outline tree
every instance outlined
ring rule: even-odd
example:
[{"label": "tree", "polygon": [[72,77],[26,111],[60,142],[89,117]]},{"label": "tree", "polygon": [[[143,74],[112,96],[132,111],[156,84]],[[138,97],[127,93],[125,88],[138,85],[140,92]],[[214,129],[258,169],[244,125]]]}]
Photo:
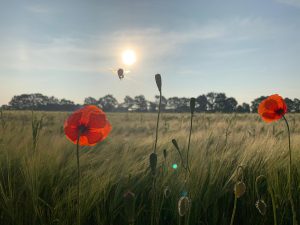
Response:
[{"label": "tree", "polygon": [[295,112],[298,112],[296,113],[300,112],[300,100],[296,98],[294,100],[294,106]]},{"label": "tree", "polygon": [[196,111],[199,112],[203,112],[207,111],[207,107],[208,103],[207,97],[204,95],[199,95],[196,99]]},{"label": "tree", "polygon": [[293,101],[294,100],[292,100],[289,98],[285,98],[284,100],[287,106],[288,112],[295,112],[296,110],[295,105]]},{"label": "tree", "polygon": [[[165,111],[167,104],[167,99],[163,96],[162,95],[161,104],[161,111]],[[156,110],[158,110],[160,97],[159,95],[155,95],[155,98]]]},{"label": "tree", "polygon": [[241,104],[243,105],[238,105],[236,109],[236,112],[241,113],[250,113],[250,105],[246,103]]},{"label": "tree", "polygon": [[166,111],[175,112],[178,107],[179,104],[180,106],[180,99],[177,97],[170,97],[172,98],[168,98],[167,102]]},{"label": "tree", "polygon": [[212,112],[214,112],[215,108],[215,101],[217,93],[211,92],[210,92],[206,95],[207,99],[207,104],[208,102],[207,107],[207,111]]},{"label": "tree", "polygon": [[259,104],[268,97],[264,96],[261,96],[261,97],[254,99],[251,103],[251,109],[252,113],[257,113]]},{"label": "tree", "polygon": [[143,112],[147,111],[147,102],[144,96],[145,95],[138,95],[140,96],[136,96],[134,99],[134,100],[136,107],[136,111]]},{"label": "tree", "polygon": [[221,112],[224,112],[231,113],[235,111],[238,103],[237,102],[235,98],[231,97],[229,99],[228,97],[225,101],[225,107],[223,111]]},{"label": "tree", "polygon": [[40,106],[47,105],[48,103],[48,97],[43,95],[39,93],[35,94],[24,94],[16,96],[13,97],[9,103],[10,106],[14,109],[36,109],[40,107]]},{"label": "tree", "polygon": [[225,112],[226,110],[226,100],[227,98],[225,93],[215,93],[214,98],[215,98],[214,100],[214,104],[213,111],[216,112]]},{"label": "tree", "polygon": [[116,109],[118,105],[118,101],[111,95],[109,95],[111,94],[107,95],[99,99],[98,103],[99,105],[104,111],[108,112],[115,111],[115,109]]},{"label": "tree", "polygon": [[84,99],[84,105],[98,105],[98,101],[94,98],[92,97],[88,97]]}]

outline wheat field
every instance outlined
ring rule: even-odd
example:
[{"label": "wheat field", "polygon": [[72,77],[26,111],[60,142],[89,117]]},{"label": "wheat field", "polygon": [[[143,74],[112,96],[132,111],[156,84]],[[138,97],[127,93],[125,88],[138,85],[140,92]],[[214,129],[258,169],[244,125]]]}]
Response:
[{"label": "wheat field", "polygon": [[[107,115],[113,128],[108,138],[93,147],[80,147],[81,191],[81,225],[88,225],[155,225],[181,224],[200,225],[229,225],[235,200],[233,188],[237,178],[237,168],[242,165],[244,173],[243,178],[246,188],[246,193],[238,199],[234,224],[239,225],[269,225],[273,224],[284,225],[292,224],[292,214],[288,198],[287,176],[288,172],[288,141],[286,128],[283,121],[266,125],[257,114],[195,114],[190,149],[190,161],[191,171],[185,181],[185,173],[180,156],[170,140],[176,139],[185,159],[190,125],[190,114],[162,114],[159,126],[157,149],[158,158],[155,190],[153,190],[153,179],[149,165],[149,157],[154,147],[157,114],[139,113],[112,113]],[[64,134],[63,125],[69,113],[51,112],[34,112],[33,117],[30,111],[4,111],[0,128],[0,220],[3,225],[72,225],[76,223],[76,146],[67,140]],[[293,193],[298,219],[300,219],[300,136],[299,114],[288,114],[286,119],[290,122],[293,160]],[[191,207],[188,216],[182,217],[178,216],[178,199],[187,192],[190,197]],[[262,216],[255,207],[255,203],[258,199],[255,186],[255,179],[262,174],[267,178],[257,184],[259,197],[263,199],[267,205],[266,215]],[[135,200],[132,210],[123,196],[129,191],[135,194]],[[33,126],[43,115],[43,120],[36,136]],[[156,195],[154,209],[152,198],[154,191]],[[163,150],[168,153],[164,159]],[[166,189],[170,192],[167,196]]]}]

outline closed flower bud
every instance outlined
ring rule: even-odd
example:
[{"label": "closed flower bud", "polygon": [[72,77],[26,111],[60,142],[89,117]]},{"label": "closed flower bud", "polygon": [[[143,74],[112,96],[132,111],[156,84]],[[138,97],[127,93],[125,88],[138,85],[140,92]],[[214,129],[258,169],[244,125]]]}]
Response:
[{"label": "closed flower bud", "polygon": [[162,83],[161,79],[161,75],[160,74],[156,74],[155,77],[156,82],[159,92],[161,92]]},{"label": "closed flower bud", "polygon": [[267,207],[266,203],[262,200],[258,200],[255,205],[261,215],[264,215],[262,216],[266,215]]},{"label": "closed flower bud", "polygon": [[195,109],[195,98],[191,98],[190,101],[190,108],[192,115],[194,113]]},{"label": "closed flower bud", "polygon": [[180,198],[178,202],[178,210],[179,216],[184,217],[182,216],[186,216],[189,212],[190,208],[190,199],[186,196],[184,196]]},{"label": "closed flower bud", "polygon": [[171,192],[168,186],[166,188],[165,186],[164,193],[164,198],[166,198],[166,199],[170,197],[171,193]]},{"label": "closed flower bud", "polygon": [[243,196],[245,194],[246,190],[246,186],[244,182],[240,181],[239,181],[235,184],[234,189],[234,193],[237,198],[239,198]]},{"label": "closed flower bud", "polygon": [[135,216],[135,194],[129,191],[125,193],[123,197],[124,199],[124,207],[126,216],[130,224],[134,222]]},{"label": "closed flower bud", "polygon": [[163,151],[164,158],[166,161],[167,155],[167,150],[165,148]]},{"label": "closed flower bud", "polygon": [[179,151],[179,147],[176,140],[174,139],[172,139],[172,142],[176,149]]},{"label": "closed flower bud", "polygon": [[157,159],[157,154],[155,153],[151,153],[150,158],[150,166],[152,175],[155,176],[156,174]]}]

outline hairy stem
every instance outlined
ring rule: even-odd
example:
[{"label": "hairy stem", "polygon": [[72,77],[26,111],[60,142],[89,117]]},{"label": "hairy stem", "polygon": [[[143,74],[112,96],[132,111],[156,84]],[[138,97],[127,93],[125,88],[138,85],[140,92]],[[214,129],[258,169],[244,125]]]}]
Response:
[{"label": "hairy stem", "polygon": [[81,219],[80,212],[80,168],[79,151],[79,144],[80,134],[78,135],[77,144],[76,152],[77,160],[77,225],[80,225],[80,217]]},{"label": "hairy stem", "polygon": [[159,123],[161,108],[162,93],[160,90],[160,95],[159,106],[157,119],[156,132],[155,144],[154,149],[154,153],[156,153],[157,149],[156,151],[157,146],[158,134]]},{"label": "hairy stem", "polygon": [[288,138],[289,156],[289,160],[288,177],[289,199],[291,206],[293,217],[293,225],[298,225],[297,219],[296,216],[296,212],[294,203],[292,195],[292,184],[291,186],[292,180],[292,158],[291,143],[290,132],[290,128],[287,120],[284,115],[283,118],[286,124],[288,133]]},{"label": "hairy stem", "polygon": [[189,134],[188,147],[187,153],[187,157],[186,161],[187,159],[187,163],[186,166],[187,164],[187,169],[190,174],[190,169],[189,158],[190,144],[192,131],[193,123],[193,115],[195,114],[191,113],[190,124],[190,130]]}]

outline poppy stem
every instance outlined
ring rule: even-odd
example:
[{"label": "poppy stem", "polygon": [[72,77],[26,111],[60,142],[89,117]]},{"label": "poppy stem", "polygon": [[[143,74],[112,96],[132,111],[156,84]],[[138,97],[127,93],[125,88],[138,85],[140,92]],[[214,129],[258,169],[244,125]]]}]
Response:
[{"label": "poppy stem", "polygon": [[193,123],[193,119],[194,113],[191,113],[190,122],[190,127],[189,138],[188,143],[187,158],[187,170],[190,174],[190,169],[189,158],[190,144],[192,132]]},{"label": "poppy stem", "polygon": [[80,164],[79,155],[80,157],[79,152],[79,145],[80,133],[79,133],[77,141],[76,155],[77,157],[77,225],[80,225],[80,217],[81,219],[80,212]]},{"label": "poppy stem", "polygon": [[289,160],[288,177],[289,199],[291,206],[293,217],[293,225],[298,225],[297,219],[296,216],[296,212],[294,203],[292,195],[292,184],[291,186],[292,180],[292,155],[291,146],[290,129],[289,124],[284,115],[283,118],[286,124],[288,133],[288,138],[289,156]]}]

